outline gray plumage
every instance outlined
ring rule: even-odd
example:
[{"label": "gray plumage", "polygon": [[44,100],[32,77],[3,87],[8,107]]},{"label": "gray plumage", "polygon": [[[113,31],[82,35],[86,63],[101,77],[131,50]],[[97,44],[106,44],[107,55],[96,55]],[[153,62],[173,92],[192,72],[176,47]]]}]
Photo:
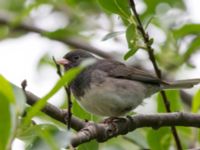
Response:
[{"label": "gray plumage", "polygon": [[71,88],[74,95],[81,105],[88,111],[94,114],[104,116],[121,116],[140,105],[144,99],[161,90],[167,89],[180,88],[189,88],[196,84],[200,83],[200,79],[183,80],[172,82],[167,82],[163,81],[152,75],[144,71],[131,67],[127,66],[120,62],[112,60],[102,59],[98,59],[89,53],[81,50],[79,50],[70,52],[64,56],[64,59],[68,60],[69,63],[64,65],[66,71],[73,67],[77,66],[86,59],[91,58],[96,59],[95,63],[85,68],[75,79],[71,84]]}]

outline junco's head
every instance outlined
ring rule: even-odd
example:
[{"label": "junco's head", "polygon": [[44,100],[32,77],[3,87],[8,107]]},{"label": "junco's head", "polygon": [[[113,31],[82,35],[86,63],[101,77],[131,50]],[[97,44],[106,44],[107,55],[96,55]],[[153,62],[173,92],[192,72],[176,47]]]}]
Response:
[{"label": "junco's head", "polygon": [[66,71],[73,67],[75,67],[79,65],[85,60],[91,58],[95,58],[94,56],[87,52],[82,50],[74,50],[76,51],[72,51],[66,54],[61,60],[57,61],[59,65],[60,64],[63,65]]}]

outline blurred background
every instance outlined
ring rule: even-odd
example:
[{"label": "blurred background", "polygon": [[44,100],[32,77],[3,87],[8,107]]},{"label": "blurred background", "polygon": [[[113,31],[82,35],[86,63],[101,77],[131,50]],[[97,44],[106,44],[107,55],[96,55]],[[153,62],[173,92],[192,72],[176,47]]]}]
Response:
[{"label": "blurred background", "polygon": [[[145,50],[139,49],[134,56],[125,61],[123,58],[126,52],[129,50],[126,37],[126,23],[122,21],[119,15],[110,12],[101,6],[100,2],[96,0],[0,0],[0,73],[9,81],[19,86],[25,78],[28,82],[27,89],[40,97],[44,96],[54,85],[59,78],[56,72],[55,66],[52,60],[53,55],[57,59],[61,58],[64,54],[71,50],[78,48],[93,52],[99,57],[108,56],[128,64],[142,68],[154,73],[152,65]],[[137,0],[136,3],[137,9],[149,34],[154,40],[153,46],[159,66],[162,70],[165,77],[169,80],[193,78],[200,78],[200,39],[199,35],[200,31],[200,8],[200,0],[178,0],[174,1],[168,0],[159,1],[155,0],[150,1],[146,0],[141,1]],[[139,140],[146,136],[158,134],[140,130],[134,133],[138,139],[135,139],[135,145],[127,140],[120,138],[113,139],[106,144],[101,144],[101,149],[128,149],[130,145],[136,149],[139,147],[144,147],[151,144],[148,139]],[[176,102],[172,106],[172,111],[191,111],[192,100],[194,95],[198,92],[199,86],[185,91],[179,95],[177,91],[169,91],[169,97]],[[150,100],[145,100],[145,104],[136,109],[135,112],[142,113],[151,113],[165,111],[162,105],[157,100],[161,98],[157,95],[153,95]],[[51,103],[62,108],[66,107],[66,98],[65,93],[62,89],[48,101]],[[19,139],[14,142],[12,149],[14,150],[23,149],[25,144]],[[182,139],[188,147],[195,146],[199,142],[194,142],[197,137],[191,137],[189,141]],[[185,128],[180,130],[180,135],[188,136],[194,131]],[[168,130],[163,130],[164,139],[171,139],[169,143],[173,142],[172,137],[167,134]],[[118,145],[117,139],[125,144]],[[183,103],[181,100],[181,96],[186,98]],[[173,148],[170,143],[167,148]],[[133,138],[132,132],[128,137]]]}]

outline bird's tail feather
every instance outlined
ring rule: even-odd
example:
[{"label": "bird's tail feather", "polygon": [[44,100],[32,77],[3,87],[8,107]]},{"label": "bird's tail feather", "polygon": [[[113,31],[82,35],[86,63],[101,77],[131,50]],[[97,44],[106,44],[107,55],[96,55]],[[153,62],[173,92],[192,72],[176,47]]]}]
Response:
[{"label": "bird's tail feather", "polygon": [[190,88],[194,86],[195,85],[200,83],[200,78],[198,79],[191,79],[183,80],[179,80],[172,82],[168,82],[167,84],[163,85],[163,87],[161,88],[166,89],[173,89],[186,88]]}]

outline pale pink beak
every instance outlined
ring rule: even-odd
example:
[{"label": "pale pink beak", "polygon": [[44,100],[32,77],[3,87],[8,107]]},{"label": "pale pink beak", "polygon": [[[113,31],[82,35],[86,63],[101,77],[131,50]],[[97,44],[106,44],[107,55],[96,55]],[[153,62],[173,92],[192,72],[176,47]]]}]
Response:
[{"label": "pale pink beak", "polygon": [[71,63],[70,61],[64,58],[61,59],[56,61],[58,65],[59,64],[62,65],[67,65]]}]

